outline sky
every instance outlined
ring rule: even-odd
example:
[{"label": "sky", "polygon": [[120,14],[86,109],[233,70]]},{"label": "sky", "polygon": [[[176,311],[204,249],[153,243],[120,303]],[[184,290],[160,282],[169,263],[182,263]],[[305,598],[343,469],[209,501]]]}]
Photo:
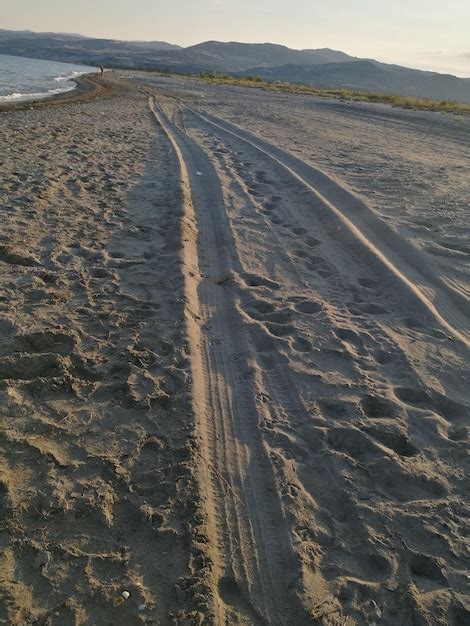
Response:
[{"label": "sky", "polygon": [[314,0],[39,0],[14,0],[1,6],[0,27],[5,29],[80,33],[88,36],[132,40],[160,40],[187,46],[207,40],[280,43],[293,48],[318,48],[327,47],[340,50],[356,56],[372,58],[402,65],[470,77],[470,0],[327,0],[320,2]]}]

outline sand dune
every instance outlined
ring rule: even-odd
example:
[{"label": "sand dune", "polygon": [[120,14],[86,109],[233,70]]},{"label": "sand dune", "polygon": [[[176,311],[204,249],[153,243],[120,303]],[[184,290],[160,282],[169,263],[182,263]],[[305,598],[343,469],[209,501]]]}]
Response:
[{"label": "sand dune", "polygon": [[[276,95],[200,86],[196,81],[133,76],[141,82],[134,90],[125,82],[112,98],[4,114],[0,131],[10,158],[2,166],[1,204],[7,226],[0,241],[1,283],[0,343],[2,546],[0,618],[7,623],[316,624],[332,625],[463,624],[468,620],[468,475],[465,456],[468,439],[468,284],[466,243],[458,233],[458,210],[444,233],[432,227],[443,215],[424,207],[427,230],[416,237],[417,212],[390,214],[382,200],[395,194],[364,175],[362,189],[353,189],[346,170],[335,166],[336,149],[349,139],[322,128],[324,115],[335,115],[337,124],[367,125],[383,133],[419,133],[419,123],[393,112],[377,122],[381,107],[351,108],[325,114],[322,101],[311,100],[308,110]],[[453,167],[465,148],[435,115],[450,198],[458,197],[461,172]],[[349,142],[361,135],[364,163],[381,144],[350,128]],[[321,151],[307,131],[293,135],[282,118],[324,134]],[[389,155],[396,193],[408,194]]]}]

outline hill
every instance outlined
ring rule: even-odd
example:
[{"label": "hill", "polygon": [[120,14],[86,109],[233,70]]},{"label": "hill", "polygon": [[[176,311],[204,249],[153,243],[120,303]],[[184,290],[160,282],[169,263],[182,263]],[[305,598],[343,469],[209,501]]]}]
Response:
[{"label": "hill", "polygon": [[294,50],[282,45],[267,43],[257,44],[229,42],[208,41],[185,49],[185,50],[204,56],[208,62],[222,67],[227,71],[236,71],[249,69],[255,66],[262,67],[270,67],[290,64],[309,65],[314,65],[328,63],[339,58],[343,61],[351,60],[355,58],[344,53],[326,49],[318,50]]},{"label": "hill", "polygon": [[133,69],[161,70],[197,74],[202,72],[217,73],[229,73],[236,76],[255,75],[267,80],[296,82],[323,87],[340,87],[424,98],[470,102],[470,79],[464,79],[453,76],[417,70],[381,63],[372,59],[361,59],[336,50],[327,48],[296,50],[277,44],[208,41],[185,48],[162,41],[127,41],[92,38],[74,34],[52,33],[34,33],[30,31],[9,31],[0,29],[0,54],[6,54],[66,62]]},{"label": "hill", "polygon": [[65,62],[95,65],[103,64],[121,65],[125,67],[136,67],[148,63],[154,63],[158,55],[166,52],[180,50],[179,46],[160,41],[146,42],[135,42],[92,38],[74,34],[52,33],[36,33],[29,31],[10,31],[0,29],[0,54],[5,54]]},{"label": "hill", "polygon": [[470,79],[458,78],[454,76],[416,70],[365,60],[358,60],[345,63],[331,63],[313,66],[288,64],[283,66],[266,68],[262,67],[252,68],[245,72],[239,72],[238,75],[256,75],[266,80],[283,81],[313,85],[317,87],[341,87],[374,92],[390,93],[422,98],[432,98],[442,100],[455,100],[461,102],[470,102]]}]

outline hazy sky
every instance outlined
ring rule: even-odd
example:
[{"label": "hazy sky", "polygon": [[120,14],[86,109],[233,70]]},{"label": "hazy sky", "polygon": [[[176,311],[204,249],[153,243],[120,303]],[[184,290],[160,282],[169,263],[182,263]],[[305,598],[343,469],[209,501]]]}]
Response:
[{"label": "hazy sky", "polygon": [[15,0],[3,3],[0,19],[0,28],[71,32],[93,36],[124,39],[163,40],[186,46],[210,39],[226,41],[267,42],[281,43],[296,48],[329,47],[342,50],[351,54],[421,68],[470,76],[470,0],[326,0],[319,2],[312,0],[104,0]]}]

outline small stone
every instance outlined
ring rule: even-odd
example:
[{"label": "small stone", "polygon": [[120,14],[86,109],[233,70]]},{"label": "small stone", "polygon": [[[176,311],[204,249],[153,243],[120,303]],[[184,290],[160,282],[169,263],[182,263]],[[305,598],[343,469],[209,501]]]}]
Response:
[{"label": "small stone", "polygon": [[371,607],[375,616],[376,617],[380,619],[380,618],[382,615],[382,611],[374,600],[372,600],[371,603]]}]

